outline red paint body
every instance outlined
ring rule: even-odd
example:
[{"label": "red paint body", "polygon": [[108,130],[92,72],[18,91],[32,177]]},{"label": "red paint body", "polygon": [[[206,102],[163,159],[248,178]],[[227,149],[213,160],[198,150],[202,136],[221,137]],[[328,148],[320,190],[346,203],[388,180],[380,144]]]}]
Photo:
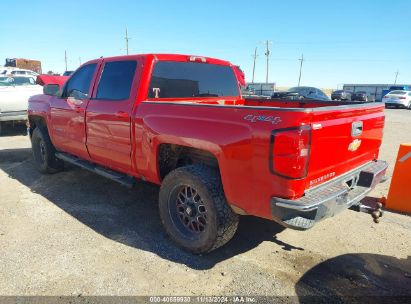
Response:
[{"label": "red paint body", "polygon": [[[210,152],[217,159],[226,198],[230,204],[240,208],[249,214],[271,219],[269,199],[273,196],[292,199],[300,198],[308,188],[316,186],[373,160],[377,159],[382,138],[384,122],[383,104],[379,103],[343,106],[336,102],[313,102],[309,103],[242,99],[240,95],[226,98],[211,98],[147,99],[153,65],[158,61],[189,61],[189,55],[154,55],[150,54],[115,57],[93,60],[98,64],[89,93],[90,98],[79,105],[73,105],[67,99],[42,95],[33,96],[29,102],[29,117],[40,116],[46,121],[52,142],[57,149],[141,179],[160,184],[158,153],[160,144],[173,144],[195,148]],[[274,130],[307,126],[311,135],[311,142],[307,176],[299,179],[288,179],[272,173],[269,166],[271,134]],[[138,64],[129,99],[119,102],[102,101],[95,99],[97,86],[104,63],[118,60],[137,60]],[[360,147],[354,151],[349,151],[348,147],[353,140],[351,133],[352,123],[356,121],[363,121],[363,134],[356,138],[362,141]],[[232,65],[228,62],[206,58],[206,64]],[[268,121],[256,120],[263,115]]]}]

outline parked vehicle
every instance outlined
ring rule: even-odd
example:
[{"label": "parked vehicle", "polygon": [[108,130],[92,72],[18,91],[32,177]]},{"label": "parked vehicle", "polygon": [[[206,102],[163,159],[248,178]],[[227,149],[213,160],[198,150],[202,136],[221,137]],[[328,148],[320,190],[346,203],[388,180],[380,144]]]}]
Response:
[{"label": "parked vehicle", "polygon": [[398,108],[399,107],[411,109],[411,91],[409,91],[396,90],[390,92],[386,95],[384,96],[383,101],[384,102],[386,107],[394,107]]},{"label": "parked vehicle", "polygon": [[392,85],[394,86],[390,86],[389,89],[386,89],[382,90],[382,102],[383,100],[385,95],[386,95],[392,91],[408,91],[410,90],[410,86],[406,85]]},{"label": "parked vehicle", "polygon": [[36,78],[39,74],[30,70],[21,69],[15,68],[5,68],[0,71],[0,76],[6,76],[10,77],[17,76],[25,76],[32,77]]},{"label": "parked vehicle", "polygon": [[65,71],[62,76],[71,76],[71,73],[72,75],[74,71]]},{"label": "parked vehicle", "polygon": [[290,95],[293,96],[297,96],[297,94],[290,94],[290,92],[286,91],[274,91],[271,97],[273,99],[286,99],[290,97]]},{"label": "parked vehicle", "polygon": [[222,246],[232,238],[237,228],[240,215],[252,215],[273,220],[287,227],[302,230],[310,228],[318,221],[351,207],[358,207],[362,198],[383,178],[388,164],[377,159],[382,137],[384,121],[384,106],[380,104],[358,104],[348,105],[310,100],[296,101],[242,99],[233,67],[229,62],[206,57],[163,54],[147,54],[95,59],[84,64],[76,70],[57,94],[32,96],[29,100],[29,130],[35,163],[41,173],[53,173],[63,169],[65,161],[102,175],[130,187],[139,179],[161,185],[159,196],[160,218],[168,235],[176,244],[193,253],[205,253]]},{"label": "parked vehicle", "polygon": [[8,122],[22,121],[27,120],[27,101],[30,96],[42,93],[42,87],[36,84],[34,77],[22,77],[18,76],[14,77],[8,77],[0,76],[0,134],[1,132],[1,125]]},{"label": "parked vehicle", "polygon": [[9,72],[11,73],[8,73],[12,76],[27,76],[36,78],[39,74],[30,70],[19,69],[15,69]]},{"label": "parked vehicle", "polygon": [[271,98],[269,96],[259,95],[255,93],[255,91],[248,86],[244,88],[240,85],[241,89],[241,95],[243,98],[252,99],[250,98],[257,99],[267,99]]},{"label": "parked vehicle", "polygon": [[5,76],[9,71],[10,69],[10,71],[13,69],[5,67],[1,67],[0,70],[0,77]]},{"label": "parked vehicle", "polygon": [[276,84],[274,83],[258,83],[255,82],[251,83],[247,83],[247,86],[249,89],[254,91],[256,95],[263,96],[267,96],[265,97],[270,98],[275,91]]},{"label": "parked vehicle", "polygon": [[331,98],[333,100],[340,100],[351,101],[352,99],[353,92],[352,91],[344,90],[337,90],[333,92],[332,91]]},{"label": "parked vehicle", "polygon": [[319,89],[314,87],[309,87],[301,86],[299,87],[295,87],[288,89],[288,92],[287,97],[291,98],[302,99],[313,99],[317,100],[330,101],[330,98],[323,92]]},{"label": "parked vehicle", "polygon": [[352,100],[355,101],[371,102],[375,102],[375,97],[369,93],[365,91],[357,91],[359,92],[354,92],[354,94],[352,96]]},{"label": "parked vehicle", "polygon": [[62,86],[67,80],[70,77],[66,76],[59,76],[44,74],[42,74],[38,76],[36,80],[36,83],[43,86],[50,84],[57,84],[58,86]]}]

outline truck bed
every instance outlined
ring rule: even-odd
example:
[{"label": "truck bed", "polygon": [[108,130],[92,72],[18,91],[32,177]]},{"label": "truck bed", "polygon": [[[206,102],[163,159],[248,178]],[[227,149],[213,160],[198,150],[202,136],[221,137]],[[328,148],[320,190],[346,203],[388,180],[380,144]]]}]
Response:
[{"label": "truck bed", "polygon": [[[269,213],[263,204],[255,203],[267,201],[273,196],[289,199],[296,199],[304,195],[307,190],[332,180],[367,163],[377,159],[382,137],[384,121],[383,105],[379,103],[368,103],[354,104],[350,103],[309,101],[309,102],[269,100],[244,100],[240,103],[222,104],[214,100],[192,101],[143,101],[137,110],[136,125],[142,123],[146,127],[134,129],[137,144],[136,151],[142,150],[141,155],[137,155],[137,167],[148,169],[142,174],[149,179],[155,180],[155,176],[150,176],[150,172],[155,172],[155,155],[148,157],[150,147],[145,148],[143,143],[150,140],[157,142],[168,142],[178,145],[195,147],[209,151],[217,157],[226,195],[229,201],[234,203],[251,213],[266,217]],[[311,130],[310,152],[307,174],[302,179],[285,178],[269,171],[273,148],[270,144],[275,133],[305,125]],[[352,137],[353,122],[362,121],[361,135]]]}]

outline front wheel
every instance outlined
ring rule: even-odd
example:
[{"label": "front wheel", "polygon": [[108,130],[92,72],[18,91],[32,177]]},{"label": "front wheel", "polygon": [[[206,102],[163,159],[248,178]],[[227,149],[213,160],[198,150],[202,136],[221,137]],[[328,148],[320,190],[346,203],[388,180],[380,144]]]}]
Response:
[{"label": "front wheel", "polygon": [[160,216],[164,227],[168,235],[177,245],[190,252],[196,254],[207,253],[227,243],[234,235],[237,229],[239,219],[238,215],[234,213],[226,201],[222,187],[218,170],[200,165],[193,165],[176,169],[166,176],[160,189],[159,202]]},{"label": "front wheel", "polygon": [[32,145],[32,150],[34,161],[36,165],[38,170],[42,173],[54,173],[60,171],[63,167],[63,161],[56,158],[55,155],[55,149],[48,135],[47,131],[39,127],[37,127],[33,132],[31,141]]}]

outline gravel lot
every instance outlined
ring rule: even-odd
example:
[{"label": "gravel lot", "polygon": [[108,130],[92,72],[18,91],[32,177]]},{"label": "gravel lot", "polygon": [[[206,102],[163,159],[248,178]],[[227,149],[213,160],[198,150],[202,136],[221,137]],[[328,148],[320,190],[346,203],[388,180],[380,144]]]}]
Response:
[{"label": "gravel lot", "polygon": [[[6,132],[0,140],[0,295],[126,295],[255,295],[288,296],[324,295],[329,296],[354,295],[411,295],[411,217],[386,212],[380,224],[374,224],[369,215],[347,211],[334,218],[323,221],[310,230],[303,232],[285,229],[275,223],[251,217],[242,217],[238,233],[230,243],[217,251],[205,256],[194,256],[177,249],[167,238],[161,226],[157,209],[158,187],[143,182],[134,189],[129,190],[113,182],[78,168],[73,168],[54,175],[41,175],[35,169],[31,157],[30,145],[23,126]],[[411,110],[387,110],[385,134],[380,158],[394,164],[399,143],[411,141]],[[376,197],[386,195],[389,182],[376,187],[371,196]],[[286,300],[299,298],[282,298]]]}]

